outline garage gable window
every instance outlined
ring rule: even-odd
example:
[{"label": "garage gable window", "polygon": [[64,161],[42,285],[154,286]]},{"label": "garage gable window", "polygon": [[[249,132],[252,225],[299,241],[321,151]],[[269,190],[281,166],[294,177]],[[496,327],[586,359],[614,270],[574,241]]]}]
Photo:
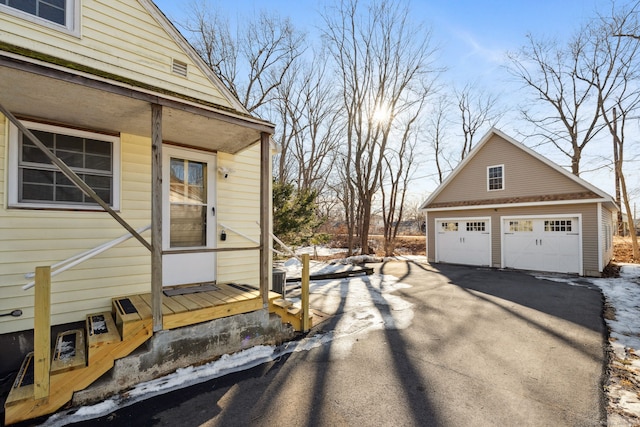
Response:
[{"label": "garage gable window", "polygon": [[504,190],[504,165],[495,165],[487,167],[487,187],[488,191]]},{"label": "garage gable window", "polygon": [[545,232],[572,232],[572,220],[568,219],[569,220],[544,220],[544,228]]},{"label": "garage gable window", "polygon": [[[55,166],[51,162],[48,157],[12,124],[10,130],[10,170],[9,203],[12,207],[83,209],[95,210],[101,209],[99,205],[77,187]],[[112,136],[42,124],[24,123],[41,142],[95,191],[103,200],[114,208],[118,210],[119,190],[119,138]]]},{"label": "garage gable window", "polygon": [[442,231],[458,231],[458,222],[443,222],[442,221],[441,226]]}]

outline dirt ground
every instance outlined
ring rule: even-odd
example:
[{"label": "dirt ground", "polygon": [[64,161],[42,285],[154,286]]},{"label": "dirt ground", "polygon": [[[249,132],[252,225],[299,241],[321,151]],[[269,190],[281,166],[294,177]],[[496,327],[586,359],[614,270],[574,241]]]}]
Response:
[{"label": "dirt ground", "polygon": [[629,237],[614,236],[614,241],[613,239],[614,247],[614,262],[619,263],[636,263],[640,262],[640,260],[634,260],[633,258],[631,238]]}]

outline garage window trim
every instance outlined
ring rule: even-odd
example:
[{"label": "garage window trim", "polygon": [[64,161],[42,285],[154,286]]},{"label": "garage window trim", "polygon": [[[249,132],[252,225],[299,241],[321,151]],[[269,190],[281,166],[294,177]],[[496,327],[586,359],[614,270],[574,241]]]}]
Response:
[{"label": "garage window trim", "polygon": [[452,231],[457,232],[458,230],[458,222],[442,222],[441,225],[441,229],[446,232],[448,231]]},{"label": "garage window trim", "polygon": [[487,167],[487,191],[495,191],[504,190],[504,165],[493,165]]}]

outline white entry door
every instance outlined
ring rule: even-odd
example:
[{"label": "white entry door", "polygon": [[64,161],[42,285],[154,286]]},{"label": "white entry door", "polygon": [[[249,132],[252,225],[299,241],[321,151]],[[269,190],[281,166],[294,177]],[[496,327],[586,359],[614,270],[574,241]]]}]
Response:
[{"label": "white entry door", "polygon": [[490,221],[487,219],[474,219],[448,219],[436,220],[436,262],[442,262],[482,266],[491,266],[491,246]]},{"label": "white entry door", "polygon": [[196,283],[209,282],[216,280],[216,254],[209,250],[216,247],[215,193],[215,181],[216,159],[215,154],[185,149],[163,146],[163,251],[169,251],[163,255],[163,285],[167,286]]},{"label": "white entry door", "polygon": [[517,218],[503,219],[503,262],[505,268],[509,268],[567,273],[581,273],[581,254],[579,217],[525,218]]}]

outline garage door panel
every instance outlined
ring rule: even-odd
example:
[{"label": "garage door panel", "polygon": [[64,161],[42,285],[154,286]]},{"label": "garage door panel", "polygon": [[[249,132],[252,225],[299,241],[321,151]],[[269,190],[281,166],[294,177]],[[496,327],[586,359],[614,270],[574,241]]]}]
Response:
[{"label": "garage door panel", "polygon": [[503,257],[504,267],[509,268],[568,273],[580,273],[580,252],[579,217],[569,218],[527,218],[505,219],[503,223]]},{"label": "garage door panel", "polygon": [[437,220],[436,223],[437,232],[436,237],[436,261],[440,262],[484,266],[490,265],[490,243],[491,239],[490,232],[489,221],[481,219],[466,219],[462,220]]}]

